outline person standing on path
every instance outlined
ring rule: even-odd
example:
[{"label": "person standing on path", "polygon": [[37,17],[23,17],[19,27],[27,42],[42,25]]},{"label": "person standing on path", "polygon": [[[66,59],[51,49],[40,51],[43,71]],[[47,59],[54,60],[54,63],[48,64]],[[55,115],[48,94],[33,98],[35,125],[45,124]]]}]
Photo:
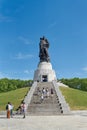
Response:
[{"label": "person standing on path", "polygon": [[10,102],[10,113],[11,119],[13,116],[13,107],[14,107]]},{"label": "person standing on path", "polygon": [[23,107],[22,105],[23,111],[23,118],[27,117],[26,116],[26,105],[24,101],[23,103]]},{"label": "person standing on path", "polygon": [[8,102],[7,106],[6,104],[7,116],[8,120],[10,117],[10,108],[11,110],[10,102]]}]

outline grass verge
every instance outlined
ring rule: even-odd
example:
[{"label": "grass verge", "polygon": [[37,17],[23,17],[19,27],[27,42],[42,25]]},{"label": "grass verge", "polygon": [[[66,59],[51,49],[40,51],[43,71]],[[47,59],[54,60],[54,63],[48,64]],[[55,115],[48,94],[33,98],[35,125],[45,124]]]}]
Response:
[{"label": "grass verge", "polygon": [[28,91],[29,89],[29,87],[25,87],[27,88],[22,88],[11,91],[2,93],[0,93],[0,111],[5,110],[6,105],[8,102],[8,101],[12,103],[14,106],[14,110],[17,109],[21,102],[24,98],[24,97]]},{"label": "grass verge", "polygon": [[65,98],[66,101],[69,105],[72,111],[73,110],[87,110],[87,92],[75,89],[70,88],[60,87],[60,89]]}]

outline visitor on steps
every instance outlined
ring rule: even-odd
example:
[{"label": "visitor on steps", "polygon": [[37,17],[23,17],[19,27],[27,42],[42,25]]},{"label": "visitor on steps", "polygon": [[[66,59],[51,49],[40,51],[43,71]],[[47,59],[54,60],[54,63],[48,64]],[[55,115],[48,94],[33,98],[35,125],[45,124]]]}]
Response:
[{"label": "visitor on steps", "polygon": [[45,95],[46,91],[44,87],[42,90],[43,95]]},{"label": "visitor on steps", "polygon": [[41,92],[39,86],[37,89],[37,95],[41,94],[39,93]]},{"label": "visitor on steps", "polygon": [[43,92],[41,95],[41,104],[43,102],[44,98]]},{"label": "visitor on steps", "polygon": [[47,87],[46,92],[46,96],[48,99],[49,95],[49,91]]},{"label": "visitor on steps", "polygon": [[51,89],[51,97],[53,97],[54,92],[52,87]]}]

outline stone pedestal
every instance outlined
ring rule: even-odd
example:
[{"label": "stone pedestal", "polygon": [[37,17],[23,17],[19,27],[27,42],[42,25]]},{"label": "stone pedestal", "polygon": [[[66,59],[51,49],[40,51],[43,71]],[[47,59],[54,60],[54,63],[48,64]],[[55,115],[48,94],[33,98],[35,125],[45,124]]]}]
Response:
[{"label": "stone pedestal", "polygon": [[56,80],[57,80],[56,77],[55,71],[52,69],[52,66],[50,62],[40,62],[37,69],[34,74],[34,81],[43,82],[50,82]]}]

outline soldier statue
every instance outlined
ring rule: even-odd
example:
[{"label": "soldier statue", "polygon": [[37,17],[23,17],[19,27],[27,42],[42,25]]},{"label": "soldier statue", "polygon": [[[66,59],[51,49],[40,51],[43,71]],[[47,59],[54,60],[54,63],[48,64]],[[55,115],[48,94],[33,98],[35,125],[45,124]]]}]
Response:
[{"label": "soldier statue", "polygon": [[40,45],[39,43],[40,50],[39,54],[40,60],[40,62],[50,62],[49,54],[48,53],[49,43],[47,39],[43,36],[44,37],[40,38]]}]

